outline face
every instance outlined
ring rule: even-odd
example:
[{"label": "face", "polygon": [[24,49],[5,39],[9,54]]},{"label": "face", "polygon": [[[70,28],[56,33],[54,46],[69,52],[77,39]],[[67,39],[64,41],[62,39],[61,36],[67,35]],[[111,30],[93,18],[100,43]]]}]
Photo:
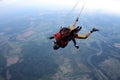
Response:
[{"label": "face", "polygon": [[60,46],[56,44],[54,44],[53,49],[56,50],[60,48]]}]

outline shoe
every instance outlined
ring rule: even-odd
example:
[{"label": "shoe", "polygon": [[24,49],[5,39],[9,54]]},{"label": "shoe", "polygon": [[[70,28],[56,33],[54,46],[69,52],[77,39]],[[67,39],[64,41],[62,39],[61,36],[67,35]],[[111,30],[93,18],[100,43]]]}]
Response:
[{"label": "shoe", "polygon": [[91,30],[95,31],[99,31],[99,29],[94,28]]},{"label": "shoe", "polygon": [[80,47],[77,45],[74,46],[78,49]]},{"label": "shoe", "polygon": [[99,31],[99,29],[93,28],[90,32],[92,33],[98,31]]}]

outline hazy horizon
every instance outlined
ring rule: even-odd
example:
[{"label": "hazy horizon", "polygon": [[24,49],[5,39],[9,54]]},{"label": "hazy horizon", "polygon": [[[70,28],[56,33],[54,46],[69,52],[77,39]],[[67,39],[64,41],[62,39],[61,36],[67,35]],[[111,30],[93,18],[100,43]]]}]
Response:
[{"label": "hazy horizon", "polygon": [[[76,3],[77,2],[79,1],[77,0],[1,0],[0,3],[0,11],[4,13],[5,11],[10,10],[8,11],[21,8],[25,9],[23,8],[35,8],[39,10],[39,11],[44,10],[52,10],[50,11],[55,10],[64,10],[68,9],[68,10],[72,8]],[[83,1],[85,1],[85,5],[84,12],[88,13],[101,12],[109,14],[120,15],[120,7],[119,9],[120,5],[119,6],[120,2],[119,0],[80,0],[79,4],[77,5],[76,10],[80,10],[83,4]]]}]

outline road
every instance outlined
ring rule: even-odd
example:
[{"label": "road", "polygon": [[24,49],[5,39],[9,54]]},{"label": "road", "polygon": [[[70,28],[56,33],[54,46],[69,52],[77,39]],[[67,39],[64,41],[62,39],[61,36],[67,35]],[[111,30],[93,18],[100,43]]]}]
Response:
[{"label": "road", "polygon": [[92,59],[94,56],[98,56],[102,54],[103,52],[102,47],[99,41],[96,42],[99,48],[99,51],[95,54],[91,54],[93,55],[89,56],[87,60],[89,65],[94,69],[100,80],[109,80],[107,76],[99,69],[92,63]]}]

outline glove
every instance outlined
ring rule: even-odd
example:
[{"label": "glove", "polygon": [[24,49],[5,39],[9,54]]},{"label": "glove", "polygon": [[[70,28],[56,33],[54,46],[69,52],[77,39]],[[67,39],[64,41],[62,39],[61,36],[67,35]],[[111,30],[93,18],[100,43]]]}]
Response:
[{"label": "glove", "polygon": [[77,29],[81,30],[82,28],[82,26],[77,26]]},{"label": "glove", "polygon": [[47,38],[49,39],[53,39],[55,37],[52,36],[50,37]]},{"label": "glove", "polygon": [[77,23],[79,19],[79,18],[77,16],[76,21]]}]

